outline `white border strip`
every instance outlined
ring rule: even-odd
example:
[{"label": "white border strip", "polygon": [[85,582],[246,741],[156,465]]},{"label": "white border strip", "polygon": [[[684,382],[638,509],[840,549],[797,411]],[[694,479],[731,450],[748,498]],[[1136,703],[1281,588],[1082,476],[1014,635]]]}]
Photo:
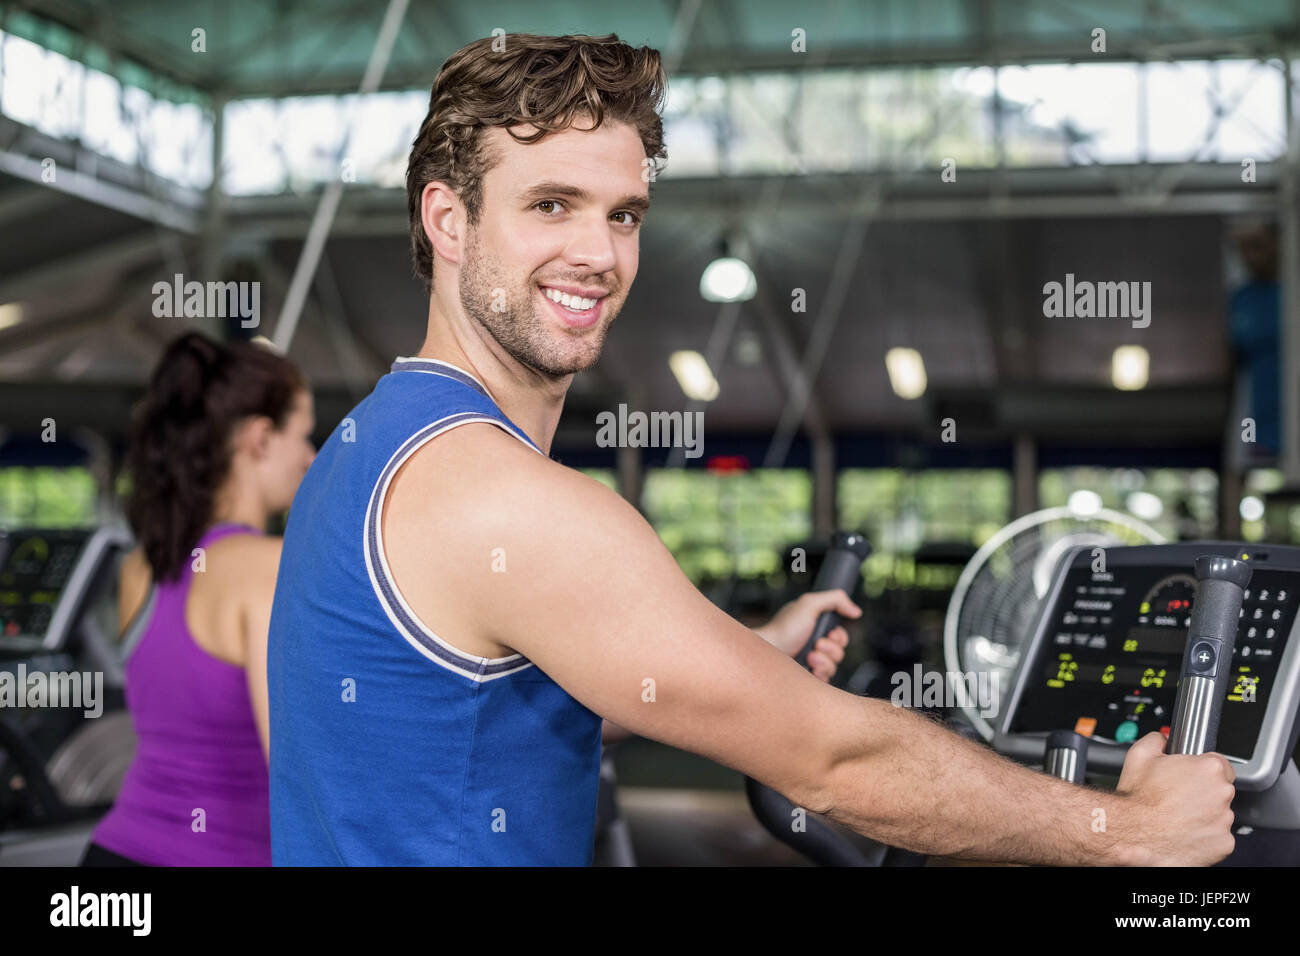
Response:
[{"label": "white border strip", "polygon": [[[381,471],[381,478],[373,489],[363,527],[362,548],[372,589],[392,624],[409,644],[432,662],[476,682],[486,682],[535,666],[521,654],[491,659],[467,654],[433,632],[412,610],[399,589],[388,565],[383,544],[382,528],[384,504],[389,487],[400,468],[412,455],[434,438],[461,425],[478,422],[494,424],[539,454],[538,449],[499,420],[486,415],[467,417],[445,424],[454,415],[445,417],[426,427],[429,433],[420,438],[420,431],[395,451]],[[373,526],[379,563],[378,574],[372,560],[368,537]],[[400,612],[392,607],[377,575],[382,575],[383,581],[398,603]],[[496,668],[519,661],[519,666],[484,673],[484,668]],[[420,634],[413,634],[401,617],[413,622]],[[441,656],[429,647],[429,641],[447,652]]]}]

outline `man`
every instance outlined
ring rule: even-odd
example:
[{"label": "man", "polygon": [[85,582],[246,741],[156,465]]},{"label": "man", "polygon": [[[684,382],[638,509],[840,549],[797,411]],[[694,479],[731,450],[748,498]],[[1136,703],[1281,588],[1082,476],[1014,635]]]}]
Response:
[{"label": "man", "polygon": [[[1034,863],[1209,864],[1231,852],[1232,770],[1222,756],[1164,756],[1159,733],[1134,744],[1116,795],[1075,787],[1013,764],[909,712],[833,689],[791,662],[787,654],[826,606],[856,616],[845,594],[833,591],[785,608],[765,642],[714,606],[690,584],[637,509],[597,482],[551,461],[547,455],[572,376],[592,366],[637,274],[639,226],[649,206],[648,169],[664,156],[658,111],[665,84],[657,52],[604,38],[510,35],[464,47],[441,68],[407,170],[414,268],[431,287],[426,337],[418,356],[400,360],[326,442],[294,501],[280,566],[269,651],[273,856],[276,864],[583,864],[590,858],[602,716],[633,732],[705,755],[772,786],[800,805],[890,844],[925,853]],[[820,669],[833,667],[836,645],[823,645]]]}]

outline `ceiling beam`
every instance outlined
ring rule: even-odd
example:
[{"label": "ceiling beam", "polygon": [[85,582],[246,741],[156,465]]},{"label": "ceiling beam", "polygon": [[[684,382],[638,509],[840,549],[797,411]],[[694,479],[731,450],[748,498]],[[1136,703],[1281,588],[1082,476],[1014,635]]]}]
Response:
[{"label": "ceiling beam", "polygon": [[[101,273],[122,272],[164,258],[163,237],[157,230],[150,229],[143,233],[126,237],[64,256],[18,273],[0,277],[0,303],[20,301],[57,292],[61,289],[84,284]],[[0,332],[0,343],[5,342],[4,335],[26,329],[26,322]]]},{"label": "ceiling beam", "polygon": [[[936,221],[1114,217],[1166,215],[1272,215],[1278,204],[1278,163],[1259,164],[1258,182],[1243,187],[1236,167],[1210,164],[1187,175],[1172,195],[1148,195],[1135,185],[1117,189],[1116,180],[1136,182],[1140,175],[1150,179],[1160,166],[1073,167],[1007,170],[1005,195],[993,192],[996,170],[964,170],[959,182],[940,184],[935,173],[864,173],[773,177],[759,176],[673,178],[659,181],[654,201],[655,219],[672,223],[679,219],[754,222],[766,229],[772,218],[809,217],[833,221],[851,214],[844,197],[857,194],[874,178],[882,187],[875,218],[891,221]],[[330,236],[403,236],[409,231],[405,190],[352,186],[345,192]],[[301,195],[277,196],[229,197],[229,225],[232,235],[278,239],[301,239],[309,226]],[[773,178],[786,181],[769,206],[753,202]]]},{"label": "ceiling beam", "polygon": [[158,43],[133,35],[129,29],[119,26],[118,19],[104,9],[68,0],[10,0],[10,6],[21,9],[38,18],[55,23],[103,47],[112,57],[129,60],[153,74],[191,88],[200,93],[210,90],[213,79],[208,72],[194,67],[201,59],[195,58],[187,62],[166,54]]}]

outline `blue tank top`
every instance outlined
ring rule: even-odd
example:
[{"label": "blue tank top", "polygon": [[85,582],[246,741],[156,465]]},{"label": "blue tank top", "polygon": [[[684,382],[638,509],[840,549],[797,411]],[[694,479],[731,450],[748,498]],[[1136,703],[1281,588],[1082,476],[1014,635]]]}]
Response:
[{"label": "blue tank top", "polygon": [[416,618],[400,594],[383,555],[381,504],[395,473],[417,450],[449,429],[471,422],[491,422],[541,452],[500,410],[481,383],[458,368],[435,360],[399,358],[374,389],[334,430],[305,476],[292,505],[284,539],[269,634],[270,798],[274,865],[588,865],[591,859],[598,786],[601,720],[520,654],[492,660],[467,654],[454,647],[455,635],[437,635]]}]

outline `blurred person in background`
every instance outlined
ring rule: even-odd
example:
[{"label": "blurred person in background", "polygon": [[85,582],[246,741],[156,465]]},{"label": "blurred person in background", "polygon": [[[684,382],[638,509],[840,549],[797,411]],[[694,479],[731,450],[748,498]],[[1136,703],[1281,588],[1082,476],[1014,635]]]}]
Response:
[{"label": "blurred person in background", "polygon": [[[1271,461],[1280,453],[1280,390],[1281,384],[1280,289],[1277,281],[1278,237],[1276,223],[1270,222],[1239,228],[1233,234],[1248,279],[1231,294],[1229,306],[1229,327],[1235,362],[1235,407],[1238,413],[1229,425],[1229,444],[1240,451],[1239,466]],[[1255,421],[1255,440],[1253,444],[1242,439],[1244,417]]]},{"label": "blurred person in background", "polygon": [[[121,632],[142,612],[150,616],[126,664],[126,700],[140,745],[112,810],[96,827],[82,865],[270,865],[266,643],[282,539],[265,535],[268,519],[287,509],[314,456],[312,397],[300,373],[285,357],[250,343],[221,344],[191,332],[171,343],[154,371],[146,397],[136,411],[128,460],[132,484],[127,511],[139,547],[124,560],[119,583],[119,622]],[[157,588],[151,610],[144,608],[151,588]]]}]

